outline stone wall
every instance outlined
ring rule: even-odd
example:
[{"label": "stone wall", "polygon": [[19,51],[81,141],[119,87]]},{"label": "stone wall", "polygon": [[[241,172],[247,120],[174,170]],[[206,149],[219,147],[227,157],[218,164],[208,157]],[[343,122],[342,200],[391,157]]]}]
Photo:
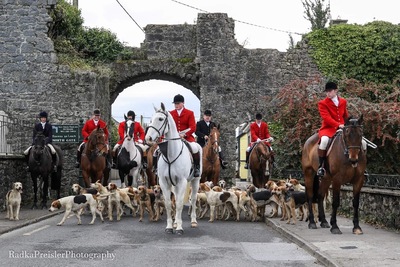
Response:
[{"label": "stone wall", "polygon": [[[47,36],[48,25],[51,21],[48,11],[55,6],[56,0],[16,0],[14,1],[3,1],[0,11],[0,110],[12,121],[18,119],[27,121],[32,125],[31,129],[13,127],[7,136],[7,143],[11,144],[16,143],[21,144],[25,148],[30,145],[33,125],[39,121],[37,117],[40,111],[44,110],[49,113],[49,119],[52,124],[79,124],[80,119],[88,119],[95,108],[100,108],[107,123],[110,119],[111,108],[110,104],[109,83],[110,78],[87,71],[71,71],[68,66],[59,65],[52,40]],[[15,180],[25,180],[29,175],[25,170],[25,163],[18,160],[4,159],[6,165],[1,166],[3,174],[2,179],[9,179],[3,188],[8,189],[11,182]],[[64,146],[67,165],[64,168],[64,194],[68,193],[71,184],[78,181],[79,173],[77,169],[73,168],[73,162],[75,158],[77,144]],[[24,185],[28,194],[31,186],[29,178]],[[17,154],[23,151],[12,151]],[[12,174],[10,168],[16,175]]]},{"label": "stone wall", "polygon": [[[364,187],[361,191],[359,213],[361,220],[383,226],[395,229],[400,229],[400,215],[399,211],[400,199],[400,194],[399,190],[391,190],[368,188]],[[352,186],[343,186],[341,193],[341,201],[339,209],[350,218],[353,218],[353,206],[352,202],[353,198]]]}]

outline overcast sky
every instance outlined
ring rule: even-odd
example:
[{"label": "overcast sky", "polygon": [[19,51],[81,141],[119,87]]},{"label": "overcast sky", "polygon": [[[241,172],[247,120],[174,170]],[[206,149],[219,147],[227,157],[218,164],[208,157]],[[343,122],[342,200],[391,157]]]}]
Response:
[{"label": "overcast sky", "polygon": [[[84,20],[84,25],[90,27],[102,27],[115,33],[120,41],[130,46],[139,47],[146,37],[142,29],[149,24],[195,24],[199,13],[227,13],[229,17],[235,20],[235,36],[239,44],[249,49],[256,48],[274,48],[285,52],[289,45],[289,32],[296,42],[300,40],[300,34],[310,32],[310,24],[304,17],[304,10],[301,0],[249,0],[243,1],[221,0],[145,0],[141,1],[123,0],[79,0],[79,4]],[[123,91],[112,105],[112,115],[119,121],[123,120],[123,114],[130,110],[134,110],[137,116],[151,117],[154,111],[153,104],[159,107],[162,101],[168,109],[173,109],[172,100],[174,95],[181,93],[185,98],[186,107],[194,111],[198,120],[201,116],[199,99],[190,91],[179,85],[169,82],[157,80],[152,80],[139,83]],[[383,20],[398,24],[400,20],[396,6],[397,0],[324,0],[331,5],[331,17],[345,19],[350,23],[364,24],[376,20]]]}]

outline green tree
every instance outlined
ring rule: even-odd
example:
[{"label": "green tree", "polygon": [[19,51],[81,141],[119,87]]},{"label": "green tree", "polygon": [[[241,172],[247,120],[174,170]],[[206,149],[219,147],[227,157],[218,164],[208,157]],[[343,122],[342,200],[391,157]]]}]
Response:
[{"label": "green tree", "polygon": [[305,14],[304,18],[311,22],[311,30],[321,29],[325,28],[326,25],[329,20],[330,11],[330,7],[329,5],[325,7],[324,4],[324,0],[302,0],[303,7],[305,8],[304,14]]}]

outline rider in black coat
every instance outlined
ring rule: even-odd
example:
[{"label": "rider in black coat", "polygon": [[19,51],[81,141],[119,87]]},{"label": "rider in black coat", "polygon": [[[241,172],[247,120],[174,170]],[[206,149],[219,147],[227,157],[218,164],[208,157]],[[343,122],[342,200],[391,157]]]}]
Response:
[{"label": "rider in black coat", "polygon": [[[204,147],[209,137],[210,131],[214,126],[217,127],[217,124],[211,121],[211,111],[206,109],[203,116],[203,120],[197,122],[196,127],[196,131],[195,133],[197,137],[197,143],[202,147]],[[221,164],[222,169],[226,169],[228,163],[224,161],[222,153],[220,148],[219,155],[220,160]]]},{"label": "rider in black coat", "polygon": [[[53,164],[53,171],[56,172],[57,170],[57,157],[56,152],[53,146],[52,145],[52,126],[48,121],[48,116],[47,112],[43,111],[39,113],[40,122],[36,123],[33,130],[32,142],[32,146],[31,146],[24,152],[26,159],[27,163],[29,159],[29,153],[31,148],[34,144],[35,139],[38,133],[42,133],[45,137],[45,145],[46,145],[50,148]],[[28,165],[27,171],[29,171],[29,167]]]}]

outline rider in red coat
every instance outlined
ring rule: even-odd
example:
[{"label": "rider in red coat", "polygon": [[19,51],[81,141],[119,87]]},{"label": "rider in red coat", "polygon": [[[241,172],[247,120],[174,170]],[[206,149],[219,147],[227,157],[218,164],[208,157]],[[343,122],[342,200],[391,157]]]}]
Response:
[{"label": "rider in red coat", "polygon": [[256,143],[257,142],[261,142],[259,141],[264,140],[263,142],[271,148],[271,144],[267,141],[264,139],[270,139],[271,141],[273,140],[269,132],[268,125],[265,121],[262,121],[262,116],[259,112],[256,115],[256,121],[252,123],[251,122],[250,129],[251,141],[247,149],[246,150],[246,162],[244,168],[248,169],[249,156],[252,148],[253,148]]},{"label": "rider in red coat", "polygon": [[[131,110],[129,111],[128,111],[124,121],[120,122],[118,127],[119,139],[116,145],[114,146],[113,151],[113,155],[114,161],[113,168],[116,168],[116,159],[118,154],[118,150],[121,145],[123,144],[125,136],[125,134],[126,128],[125,130],[127,120],[131,120],[133,121],[134,133],[133,132],[134,139],[134,143],[139,146],[142,150],[144,152],[148,149],[148,145],[143,145],[143,141],[145,137],[145,133],[143,128],[140,123],[135,121],[135,112]],[[146,157],[143,157],[143,167],[147,169],[147,166]]]},{"label": "rider in red coat", "polygon": [[325,88],[326,98],[318,102],[318,106],[319,112],[322,119],[322,125],[319,130],[319,134],[320,142],[318,149],[319,163],[319,168],[316,174],[321,177],[325,175],[324,163],[326,159],[327,147],[330,137],[331,139],[339,128],[344,128],[345,121],[349,117],[347,109],[347,101],[343,98],[337,96],[338,88],[336,83],[332,82],[327,82]]},{"label": "rider in red coat", "polygon": [[176,126],[180,136],[184,139],[188,141],[191,147],[193,157],[194,165],[194,177],[200,177],[200,155],[199,150],[202,148],[195,141],[193,134],[196,130],[196,122],[194,112],[190,110],[185,108],[184,103],[184,97],[179,94],[174,97],[173,102],[175,105],[175,109],[170,112],[176,124]]},{"label": "rider in red coat", "polygon": [[[88,140],[89,135],[99,126],[104,130],[106,143],[107,143],[107,149],[108,147],[108,143],[109,133],[108,131],[106,122],[100,119],[101,114],[99,109],[95,109],[93,113],[93,114],[92,118],[86,121],[81,131],[83,139],[83,142],[79,145],[77,153],[77,160],[75,164],[75,168],[79,168],[80,164],[81,155],[84,145]],[[111,159],[106,159],[109,160]]]}]

